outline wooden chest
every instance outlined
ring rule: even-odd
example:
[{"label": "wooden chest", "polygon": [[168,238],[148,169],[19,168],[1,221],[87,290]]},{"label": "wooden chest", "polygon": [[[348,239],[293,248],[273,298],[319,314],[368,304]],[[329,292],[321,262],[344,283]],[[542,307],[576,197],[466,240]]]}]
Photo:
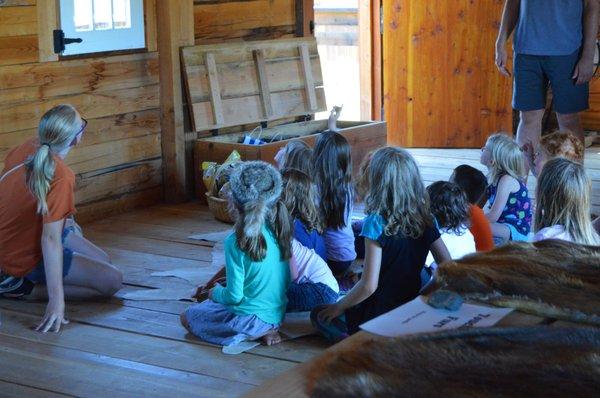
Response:
[{"label": "wooden chest", "polygon": [[[243,160],[261,160],[273,163],[276,152],[292,138],[299,138],[313,146],[319,133],[327,130],[327,120],[311,120],[281,124],[282,120],[291,120],[295,118],[310,119],[314,113],[326,110],[326,106],[321,68],[315,38],[288,39],[185,47],[181,50],[188,104],[193,128],[199,135],[194,147],[194,156],[197,196],[204,200],[201,165],[203,161],[223,162],[233,150],[238,150]],[[362,121],[356,122],[338,121],[339,133],[345,136],[352,148],[353,168],[357,170],[362,158],[370,151],[385,145],[387,134],[385,122]],[[268,143],[260,145],[242,144],[244,136],[250,135],[251,130],[261,125],[260,139]],[[237,126],[243,126],[232,133],[232,128]],[[252,137],[259,138],[256,131]]]}]

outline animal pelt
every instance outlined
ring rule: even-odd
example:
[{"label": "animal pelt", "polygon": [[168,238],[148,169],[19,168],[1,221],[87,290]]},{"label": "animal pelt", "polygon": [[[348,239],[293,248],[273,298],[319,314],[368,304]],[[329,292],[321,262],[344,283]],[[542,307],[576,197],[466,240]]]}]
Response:
[{"label": "animal pelt", "polygon": [[459,260],[443,264],[438,269],[436,275],[436,286],[457,292],[465,298],[500,306],[516,308],[521,311],[545,317],[549,317],[590,324],[600,325],[600,247],[585,246],[558,240],[547,240],[534,243],[513,243],[486,253],[479,253],[467,256]]},{"label": "animal pelt", "polygon": [[309,383],[308,394],[313,397],[445,397],[561,397],[568,396],[581,397],[596,396],[600,388],[600,330],[593,328],[556,328],[546,326],[531,328],[499,328],[461,329],[452,331],[373,341],[336,352],[319,360],[308,371]]}]

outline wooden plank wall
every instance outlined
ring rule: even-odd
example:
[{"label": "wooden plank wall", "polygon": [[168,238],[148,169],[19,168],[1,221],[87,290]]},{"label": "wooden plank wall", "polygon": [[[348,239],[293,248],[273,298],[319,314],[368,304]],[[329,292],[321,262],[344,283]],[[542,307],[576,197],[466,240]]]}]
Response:
[{"label": "wooden plank wall", "polygon": [[448,148],[471,147],[480,147],[491,132],[502,130],[510,131],[512,123],[511,94],[511,80],[500,75],[495,68],[493,46],[501,15],[504,0],[471,1],[467,0],[445,1],[408,0],[401,3],[393,1],[383,2],[383,25],[384,111],[388,126],[388,143],[416,147],[444,147]]},{"label": "wooden plank wall", "polygon": [[158,53],[154,52],[50,62],[38,62],[38,26],[36,0],[0,0],[0,167],[10,148],[23,142],[36,134],[37,123],[44,112],[56,104],[69,103],[75,106],[90,123],[82,143],[69,154],[67,161],[77,175],[76,200],[80,221],[101,218],[110,213],[159,202],[162,196],[162,173],[158,73]]},{"label": "wooden plank wall", "polygon": [[296,32],[296,14],[295,9],[297,0],[194,0],[194,31],[196,44],[206,44],[234,40],[263,40],[294,36]]},{"label": "wooden plank wall", "polygon": [[590,94],[589,101],[590,109],[582,114],[582,122],[585,129],[600,131],[600,77],[595,77],[592,81],[590,85]]}]

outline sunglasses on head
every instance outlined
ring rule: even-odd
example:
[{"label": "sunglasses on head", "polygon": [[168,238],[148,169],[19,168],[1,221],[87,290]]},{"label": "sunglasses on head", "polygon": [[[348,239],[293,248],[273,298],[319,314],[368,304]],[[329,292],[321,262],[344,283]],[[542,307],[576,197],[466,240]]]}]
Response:
[{"label": "sunglasses on head", "polygon": [[70,145],[70,146],[74,146],[77,142],[77,138],[83,133],[86,128],[88,124],[88,122],[86,119],[82,118],[82,124],[79,130],[75,136],[73,140]]}]

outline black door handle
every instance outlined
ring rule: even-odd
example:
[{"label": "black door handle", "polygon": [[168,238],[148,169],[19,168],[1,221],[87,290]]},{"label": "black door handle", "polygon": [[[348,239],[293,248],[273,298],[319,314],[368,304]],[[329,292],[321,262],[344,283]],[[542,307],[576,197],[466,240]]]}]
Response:
[{"label": "black door handle", "polygon": [[64,30],[53,30],[54,46],[54,53],[58,54],[62,53],[65,49],[65,45],[75,43],[81,43],[83,40],[80,38],[65,38]]}]

